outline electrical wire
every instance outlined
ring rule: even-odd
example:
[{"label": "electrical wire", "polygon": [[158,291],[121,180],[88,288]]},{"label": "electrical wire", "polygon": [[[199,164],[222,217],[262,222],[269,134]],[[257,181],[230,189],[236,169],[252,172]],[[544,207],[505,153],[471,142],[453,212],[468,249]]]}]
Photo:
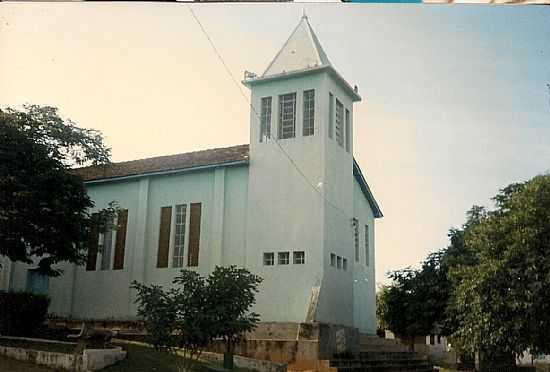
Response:
[{"label": "electrical wire", "polygon": [[[187,2],[187,6],[191,14],[210,44],[216,55],[231,78],[233,82],[237,87],[240,93],[258,119],[261,120],[261,117],[254,107],[252,103],[242,89],[239,83],[227,65],[211,38],[191,7]],[[314,185],[296,163],[294,160],[282,146],[276,138],[270,138],[278,147],[284,155],[309,186],[319,195],[324,199],[324,201],[340,212],[347,218],[354,218],[347,214],[344,210],[332,202]]]}]

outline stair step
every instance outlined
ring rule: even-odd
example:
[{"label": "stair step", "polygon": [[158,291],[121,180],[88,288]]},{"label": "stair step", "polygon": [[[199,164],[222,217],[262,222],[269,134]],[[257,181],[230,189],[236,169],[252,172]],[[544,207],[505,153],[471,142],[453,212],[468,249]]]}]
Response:
[{"label": "stair step", "polygon": [[386,364],[387,365],[373,366],[367,366],[355,368],[337,368],[338,372],[422,372],[433,371],[433,367],[427,364],[410,365],[406,365]]},{"label": "stair step", "polygon": [[406,360],[398,361],[378,360],[374,360],[366,362],[357,361],[344,363],[335,362],[331,361],[330,366],[340,369],[344,369],[348,368],[359,369],[371,367],[376,367],[389,365],[402,366],[430,366],[425,360]]},{"label": "stair step", "polygon": [[377,352],[375,351],[363,351],[359,353],[359,358],[364,360],[375,359],[387,359],[394,360],[421,358],[425,360],[427,357],[423,355],[417,353],[406,351]]}]

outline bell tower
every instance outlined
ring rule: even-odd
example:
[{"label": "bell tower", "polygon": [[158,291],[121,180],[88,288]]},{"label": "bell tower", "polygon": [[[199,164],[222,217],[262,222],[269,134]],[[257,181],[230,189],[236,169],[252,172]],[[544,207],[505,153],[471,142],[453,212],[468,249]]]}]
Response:
[{"label": "bell tower", "polygon": [[[352,88],[332,66],[305,14],[263,74],[259,76],[246,72],[243,82],[251,91],[249,179],[248,185],[246,266],[264,278],[255,310],[261,315],[262,321],[302,322],[312,320],[353,326],[353,294],[348,289],[353,287],[351,218],[353,210],[353,103],[361,100],[356,89]],[[334,279],[327,269],[331,264],[331,253],[342,250],[338,257],[348,257],[349,272],[340,272]],[[318,299],[312,302],[314,292],[318,292]]]}]

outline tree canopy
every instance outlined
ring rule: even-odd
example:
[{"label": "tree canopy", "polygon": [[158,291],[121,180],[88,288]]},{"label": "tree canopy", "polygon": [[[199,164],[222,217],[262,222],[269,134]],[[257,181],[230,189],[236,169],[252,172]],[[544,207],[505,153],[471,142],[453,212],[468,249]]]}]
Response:
[{"label": "tree canopy", "polygon": [[494,197],[496,208],[483,214],[465,238],[466,245],[478,256],[478,264],[462,267],[451,274],[456,282],[454,307],[455,313],[459,315],[459,325],[454,335],[463,347],[468,351],[481,350],[519,354],[529,349],[533,352],[550,353],[550,303],[547,299],[550,287],[550,175],[541,175],[523,183],[511,184]]},{"label": "tree canopy", "polygon": [[138,315],[143,318],[148,332],[147,341],[158,349],[174,353],[180,347],[187,357],[182,366],[182,370],[190,370],[194,362],[209,342],[215,338],[223,338],[227,351],[223,366],[232,369],[232,355],[234,345],[244,333],[255,328],[260,316],[249,309],[255,302],[255,294],[262,279],[245,269],[234,266],[218,267],[206,278],[193,271],[183,270],[172,282],[174,286],[168,289],[155,285],[148,285],[136,282],[132,282],[132,288],[137,290]]},{"label": "tree canopy", "polygon": [[[70,165],[95,164],[109,162],[110,149],[105,146],[101,134],[96,131],[79,128],[71,121],[62,119],[55,108],[26,105],[22,111],[8,109],[0,112],[0,255],[6,256],[12,260],[31,263],[33,257],[39,258],[38,269],[42,274],[55,276],[61,273],[51,265],[64,261],[82,264],[85,248],[86,232],[91,220],[88,211],[93,205],[84,188],[82,180],[70,172]],[[104,214],[99,214],[94,218],[100,218]]]},{"label": "tree canopy", "polygon": [[525,182],[512,184],[504,188],[493,198],[495,205],[493,211],[475,205],[468,213],[466,222],[461,228],[449,230],[449,246],[429,256],[418,270],[409,268],[390,273],[393,283],[385,291],[382,297],[384,304],[383,317],[389,328],[397,334],[407,336],[427,334],[436,330],[453,338],[453,345],[465,352],[481,351],[489,358],[505,355],[518,355],[529,349],[535,353],[539,352],[550,353],[550,302],[546,301],[550,289],[550,175],[541,175]]}]

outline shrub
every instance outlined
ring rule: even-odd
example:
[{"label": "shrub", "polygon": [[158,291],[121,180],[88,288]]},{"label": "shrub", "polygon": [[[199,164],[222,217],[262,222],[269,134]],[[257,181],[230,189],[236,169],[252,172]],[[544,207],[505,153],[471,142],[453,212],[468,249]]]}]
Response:
[{"label": "shrub", "polygon": [[47,296],[34,294],[25,292],[0,292],[0,335],[17,336],[31,336],[39,328],[43,325],[47,317],[47,312],[50,300]]}]

